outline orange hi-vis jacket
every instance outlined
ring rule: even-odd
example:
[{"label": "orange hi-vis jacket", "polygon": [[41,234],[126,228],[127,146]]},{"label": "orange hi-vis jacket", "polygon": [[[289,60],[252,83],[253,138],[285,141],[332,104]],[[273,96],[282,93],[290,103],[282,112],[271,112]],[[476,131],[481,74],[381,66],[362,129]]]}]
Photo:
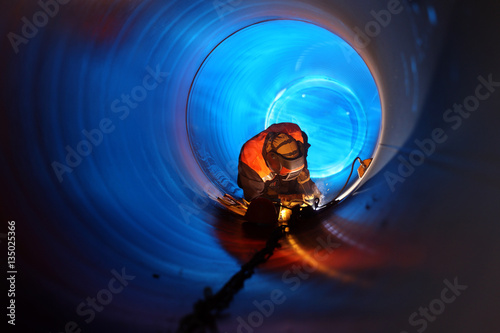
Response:
[{"label": "orange hi-vis jacket", "polygon": [[252,199],[263,192],[265,187],[264,183],[269,182],[275,178],[276,174],[268,167],[264,157],[266,152],[264,147],[267,135],[272,132],[281,133],[285,133],[293,137],[294,139],[303,144],[307,143],[307,138],[298,125],[291,123],[279,123],[272,125],[252,138],[244,144],[241,150],[239,159],[238,176],[238,185],[244,189],[246,199]]}]

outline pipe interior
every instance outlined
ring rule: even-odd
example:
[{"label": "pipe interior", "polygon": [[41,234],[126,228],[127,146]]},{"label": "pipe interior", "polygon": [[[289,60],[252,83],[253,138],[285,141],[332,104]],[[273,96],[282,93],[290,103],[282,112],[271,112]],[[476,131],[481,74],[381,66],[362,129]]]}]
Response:
[{"label": "pipe interior", "polygon": [[[238,153],[244,142],[274,122],[296,121],[307,133],[312,144],[308,160],[313,178],[329,202],[344,182],[354,157],[375,158],[364,178],[338,208],[323,211],[289,236],[268,263],[260,267],[233,301],[227,317],[217,322],[221,331],[233,332],[256,311],[255,302],[269,301],[272,290],[282,291],[286,301],[275,305],[273,314],[250,328],[260,332],[321,332],[332,329],[341,332],[379,332],[413,330],[407,319],[411,313],[439,295],[445,279],[457,278],[471,287],[431,325],[438,331],[490,328],[498,324],[490,309],[499,308],[494,293],[499,275],[496,263],[498,224],[493,219],[499,179],[488,172],[500,158],[491,147],[497,142],[496,87],[456,132],[443,118],[443,112],[475,91],[479,76],[499,80],[497,43],[483,33],[499,27],[490,6],[458,4],[453,1],[402,1],[382,23],[374,17],[394,1],[161,1],[47,1],[54,6],[44,10],[39,3],[25,0],[1,5],[2,57],[1,91],[2,179],[6,220],[15,220],[18,240],[18,324],[29,329],[63,331],[68,325],[87,331],[159,332],[176,330],[180,318],[190,312],[207,285],[217,291],[265,242],[265,232],[244,229],[239,219],[219,206],[215,198],[225,193],[242,196],[236,182]],[[401,159],[408,161],[417,147],[414,141],[432,138],[432,129],[441,127],[449,138],[407,176],[401,177]],[[112,278],[125,271],[131,279],[108,303],[105,294]],[[101,299],[100,312],[88,304],[88,298]],[[478,25],[466,30],[462,23],[472,17]],[[387,172],[402,178],[389,186]],[[10,32],[26,38],[12,42]],[[484,304],[481,315],[471,304]],[[37,22],[31,32],[24,22]]]}]

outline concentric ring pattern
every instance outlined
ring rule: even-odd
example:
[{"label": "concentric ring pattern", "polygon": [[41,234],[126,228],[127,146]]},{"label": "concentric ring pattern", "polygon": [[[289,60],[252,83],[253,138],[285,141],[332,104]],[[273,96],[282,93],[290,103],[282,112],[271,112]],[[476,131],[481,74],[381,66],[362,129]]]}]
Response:
[{"label": "concentric ring pattern", "polygon": [[235,183],[239,150],[244,142],[273,123],[286,122],[296,122],[306,133],[310,133],[308,164],[313,178],[327,201],[331,201],[347,179],[352,161],[358,156],[368,158],[372,156],[378,141],[381,124],[380,98],[374,81],[367,67],[351,46],[331,32],[308,22],[281,19],[263,21],[239,30],[224,40],[212,50],[195,77],[190,93],[187,111],[187,125],[191,145],[199,164],[212,181],[224,192],[242,197],[242,192]]},{"label": "concentric ring pattern", "polygon": [[[499,156],[489,148],[496,143],[496,118],[486,111],[498,104],[493,90],[458,131],[442,120],[444,111],[474,92],[479,79],[499,81],[496,46],[482,34],[473,38],[461,25],[465,17],[481,18],[484,8],[444,1],[434,5],[429,1],[263,1],[54,0],[2,2],[1,6],[0,120],[2,192],[2,223],[16,221],[16,326],[30,331],[73,332],[173,332],[208,285],[216,291],[256,251],[264,246],[268,231],[241,225],[243,221],[220,207],[214,199],[225,191],[237,195],[235,164],[241,143],[275,121],[298,121],[307,131],[312,144],[310,160],[313,176],[328,194],[342,186],[352,156],[374,157],[374,161],[359,188],[337,208],[321,211],[293,230],[269,262],[257,269],[218,324],[221,332],[409,332],[408,315],[440,294],[443,279],[458,279],[471,286],[454,304],[446,305],[446,314],[431,324],[439,331],[457,331],[462,317],[478,318],[469,304],[497,304],[486,297],[495,287],[472,272],[494,267],[491,248],[497,226],[492,219],[492,198],[497,198],[498,178],[481,172],[493,168]],[[448,139],[436,145],[432,155],[415,154],[416,140],[432,139],[433,128],[442,128]],[[400,165],[417,155],[426,159],[411,172]],[[462,245],[470,238],[478,241],[469,253]],[[487,31],[489,20],[478,20],[477,31]],[[483,212],[478,222],[472,203]],[[2,251],[7,230],[0,231]],[[470,144],[488,138],[488,144]],[[489,277],[499,273],[490,268]]]}]

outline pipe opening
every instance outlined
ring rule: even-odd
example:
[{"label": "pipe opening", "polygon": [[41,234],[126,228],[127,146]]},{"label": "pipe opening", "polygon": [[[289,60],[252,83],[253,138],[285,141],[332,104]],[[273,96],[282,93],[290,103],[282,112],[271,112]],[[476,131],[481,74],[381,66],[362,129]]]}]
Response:
[{"label": "pipe opening", "polygon": [[308,136],[311,146],[308,157],[308,163],[312,178],[325,197],[324,202],[332,200],[347,178],[352,161],[357,155],[363,159],[372,157],[376,149],[381,129],[381,104],[376,84],[366,64],[348,43],[330,31],[309,22],[285,19],[264,21],[248,26],[230,35],[215,47],[201,65],[193,81],[188,99],[187,112],[187,127],[191,148],[200,167],[207,176],[222,192],[242,197],[242,190],[236,185],[238,157],[241,147],[250,138],[274,123],[283,122],[296,122]]}]

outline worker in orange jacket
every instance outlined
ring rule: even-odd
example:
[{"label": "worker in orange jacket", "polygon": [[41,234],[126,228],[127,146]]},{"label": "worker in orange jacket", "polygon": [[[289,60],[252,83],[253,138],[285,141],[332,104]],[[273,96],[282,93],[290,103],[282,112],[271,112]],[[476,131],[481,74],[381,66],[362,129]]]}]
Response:
[{"label": "worker in orange jacket", "polygon": [[264,197],[272,200],[276,199],[287,200],[300,196],[309,204],[318,203],[321,194],[310,177],[307,167],[307,153],[310,146],[307,141],[307,136],[295,123],[280,123],[272,125],[246,142],[240,151],[238,170],[238,185],[243,189],[245,199],[250,201],[258,197]]}]

